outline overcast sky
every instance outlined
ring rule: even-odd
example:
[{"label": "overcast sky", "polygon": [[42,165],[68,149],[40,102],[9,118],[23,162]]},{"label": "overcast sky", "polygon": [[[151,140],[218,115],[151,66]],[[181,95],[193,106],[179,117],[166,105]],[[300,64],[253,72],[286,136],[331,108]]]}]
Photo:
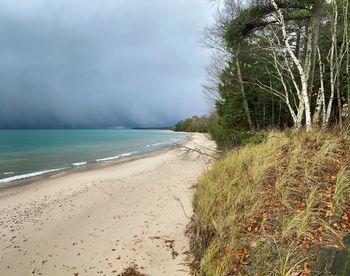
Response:
[{"label": "overcast sky", "polygon": [[208,63],[210,53],[197,44],[199,33],[212,19],[212,10],[206,0],[27,0],[0,0],[0,128],[15,127],[94,127],[125,126],[162,126],[171,125],[181,119],[194,115],[202,115],[208,112],[208,107],[201,89],[201,83],[206,79],[205,67]]}]

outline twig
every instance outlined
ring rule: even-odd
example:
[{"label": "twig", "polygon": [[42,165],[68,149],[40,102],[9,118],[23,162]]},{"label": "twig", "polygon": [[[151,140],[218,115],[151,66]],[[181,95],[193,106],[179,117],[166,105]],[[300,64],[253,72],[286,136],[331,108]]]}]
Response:
[{"label": "twig", "polygon": [[179,197],[178,197],[174,195],[173,194],[173,198],[180,203],[184,213],[185,217],[190,220],[190,218],[187,214],[186,212],[183,204]]}]

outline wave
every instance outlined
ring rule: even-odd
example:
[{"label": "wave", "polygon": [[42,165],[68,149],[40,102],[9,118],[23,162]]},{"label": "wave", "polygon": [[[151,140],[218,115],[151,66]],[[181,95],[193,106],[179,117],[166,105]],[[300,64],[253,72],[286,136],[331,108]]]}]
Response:
[{"label": "wave", "polygon": [[2,174],[7,175],[14,174],[14,172],[5,172]]},{"label": "wave", "polygon": [[86,162],[75,162],[77,163],[72,163],[73,166],[80,166],[85,165],[88,163]]},{"label": "wave", "polygon": [[184,138],[173,138],[166,141],[163,141],[151,144],[152,145],[146,145],[146,147],[164,146],[168,146],[175,145],[181,142],[183,142]]},{"label": "wave", "polygon": [[126,153],[115,156],[109,157],[99,159],[95,160],[98,162],[105,161],[109,161],[121,158],[122,157],[126,157],[137,153],[137,151],[133,151],[133,152]]},{"label": "wave", "polygon": [[37,176],[48,173],[53,172],[61,171],[68,168],[60,168],[58,169],[53,169],[40,171],[18,175],[6,178],[0,179],[0,183],[4,183],[11,182],[15,180],[18,180],[27,178]]}]

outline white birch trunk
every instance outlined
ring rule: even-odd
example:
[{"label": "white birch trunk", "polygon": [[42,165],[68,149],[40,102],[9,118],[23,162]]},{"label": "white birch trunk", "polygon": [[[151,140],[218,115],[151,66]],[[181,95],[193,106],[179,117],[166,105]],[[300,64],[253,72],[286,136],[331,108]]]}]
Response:
[{"label": "white birch trunk", "polygon": [[[306,130],[307,132],[311,130],[312,126],[310,107],[309,99],[307,89],[307,76],[300,62],[295,55],[289,43],[289,42],[286,31],[286,27],[283,14],[276,4],[275,0],[271,0],[272,4],[277,12],[279,17],[279,19],[278,20],[281,26],[285,46],[288,52],[296,66],[298,70],[300,76],[301,82],[301,88],[302,100],[304,108],[305,112],[305,116],[306,122],[305,121]],[[300,109],[301,105],[299,105],[297,127],[301,127],[302,115],[303,114],[299,114]],[[306,60],[310,59],[309,55],[308,57],[307,55]],[[312,53],[308,53],[308,55],[310,54]]]},{"label": "white birch trunk", "polygon": [[[314,116],[314,121],[317,126],[320,122],[321,115],[321,111],[322,109],[325,110],[325,105],[324,100],[325,102],[324,89],[323,69],[323,64],[321,58],[319,47],[317,47],[317,51],[319,64],[320,78],[320,88],[318,93],[316,106]],[[323,118],[325,115],[326,114],[323,114]]]},{"label": "white birch trunk", "polygon": [[272,54],[274,61],[275,67],[281,80],[281,82],[283,86],[285,93],[285,102],[289,110],[293,120],[294,125],[297,127],[297,117],[291,105],[289,100],[289,96],[288,89],[284,80],[284,78],[282,73],[279,67],[279,66],[276,55],[274,53]]},{"label": "white birch trunk", "polygon": [[304,112],[304,107],[305,107],[303,98],[301,98],[301,100],[299,102],[298,111],[297,115],[296,128],[299,129],[302,125],[303,116]]}]

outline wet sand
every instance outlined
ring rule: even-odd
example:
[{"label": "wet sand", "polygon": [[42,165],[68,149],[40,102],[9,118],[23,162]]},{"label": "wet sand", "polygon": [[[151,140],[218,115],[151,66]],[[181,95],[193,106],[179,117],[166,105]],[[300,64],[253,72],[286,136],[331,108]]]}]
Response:
[{"label": "wet sand", "polygon": [[[27,185],[0,192],[0,275],[117,275],[133,264],[138,264],[139,271],[147,275],[188,275],[188,269],[184,263],[188,246],[185,230],[191,214],[191,186],[196,185],[197,178],[210,162],[208,157],[194,153],[184,156],[184,149],[180,148],[126,161],[114,163],[84,171],[58,174],[39,180]],[[215,144],[202,134],[193,134],[184,145],[191,148],[205,147],[215,149]]]}]

